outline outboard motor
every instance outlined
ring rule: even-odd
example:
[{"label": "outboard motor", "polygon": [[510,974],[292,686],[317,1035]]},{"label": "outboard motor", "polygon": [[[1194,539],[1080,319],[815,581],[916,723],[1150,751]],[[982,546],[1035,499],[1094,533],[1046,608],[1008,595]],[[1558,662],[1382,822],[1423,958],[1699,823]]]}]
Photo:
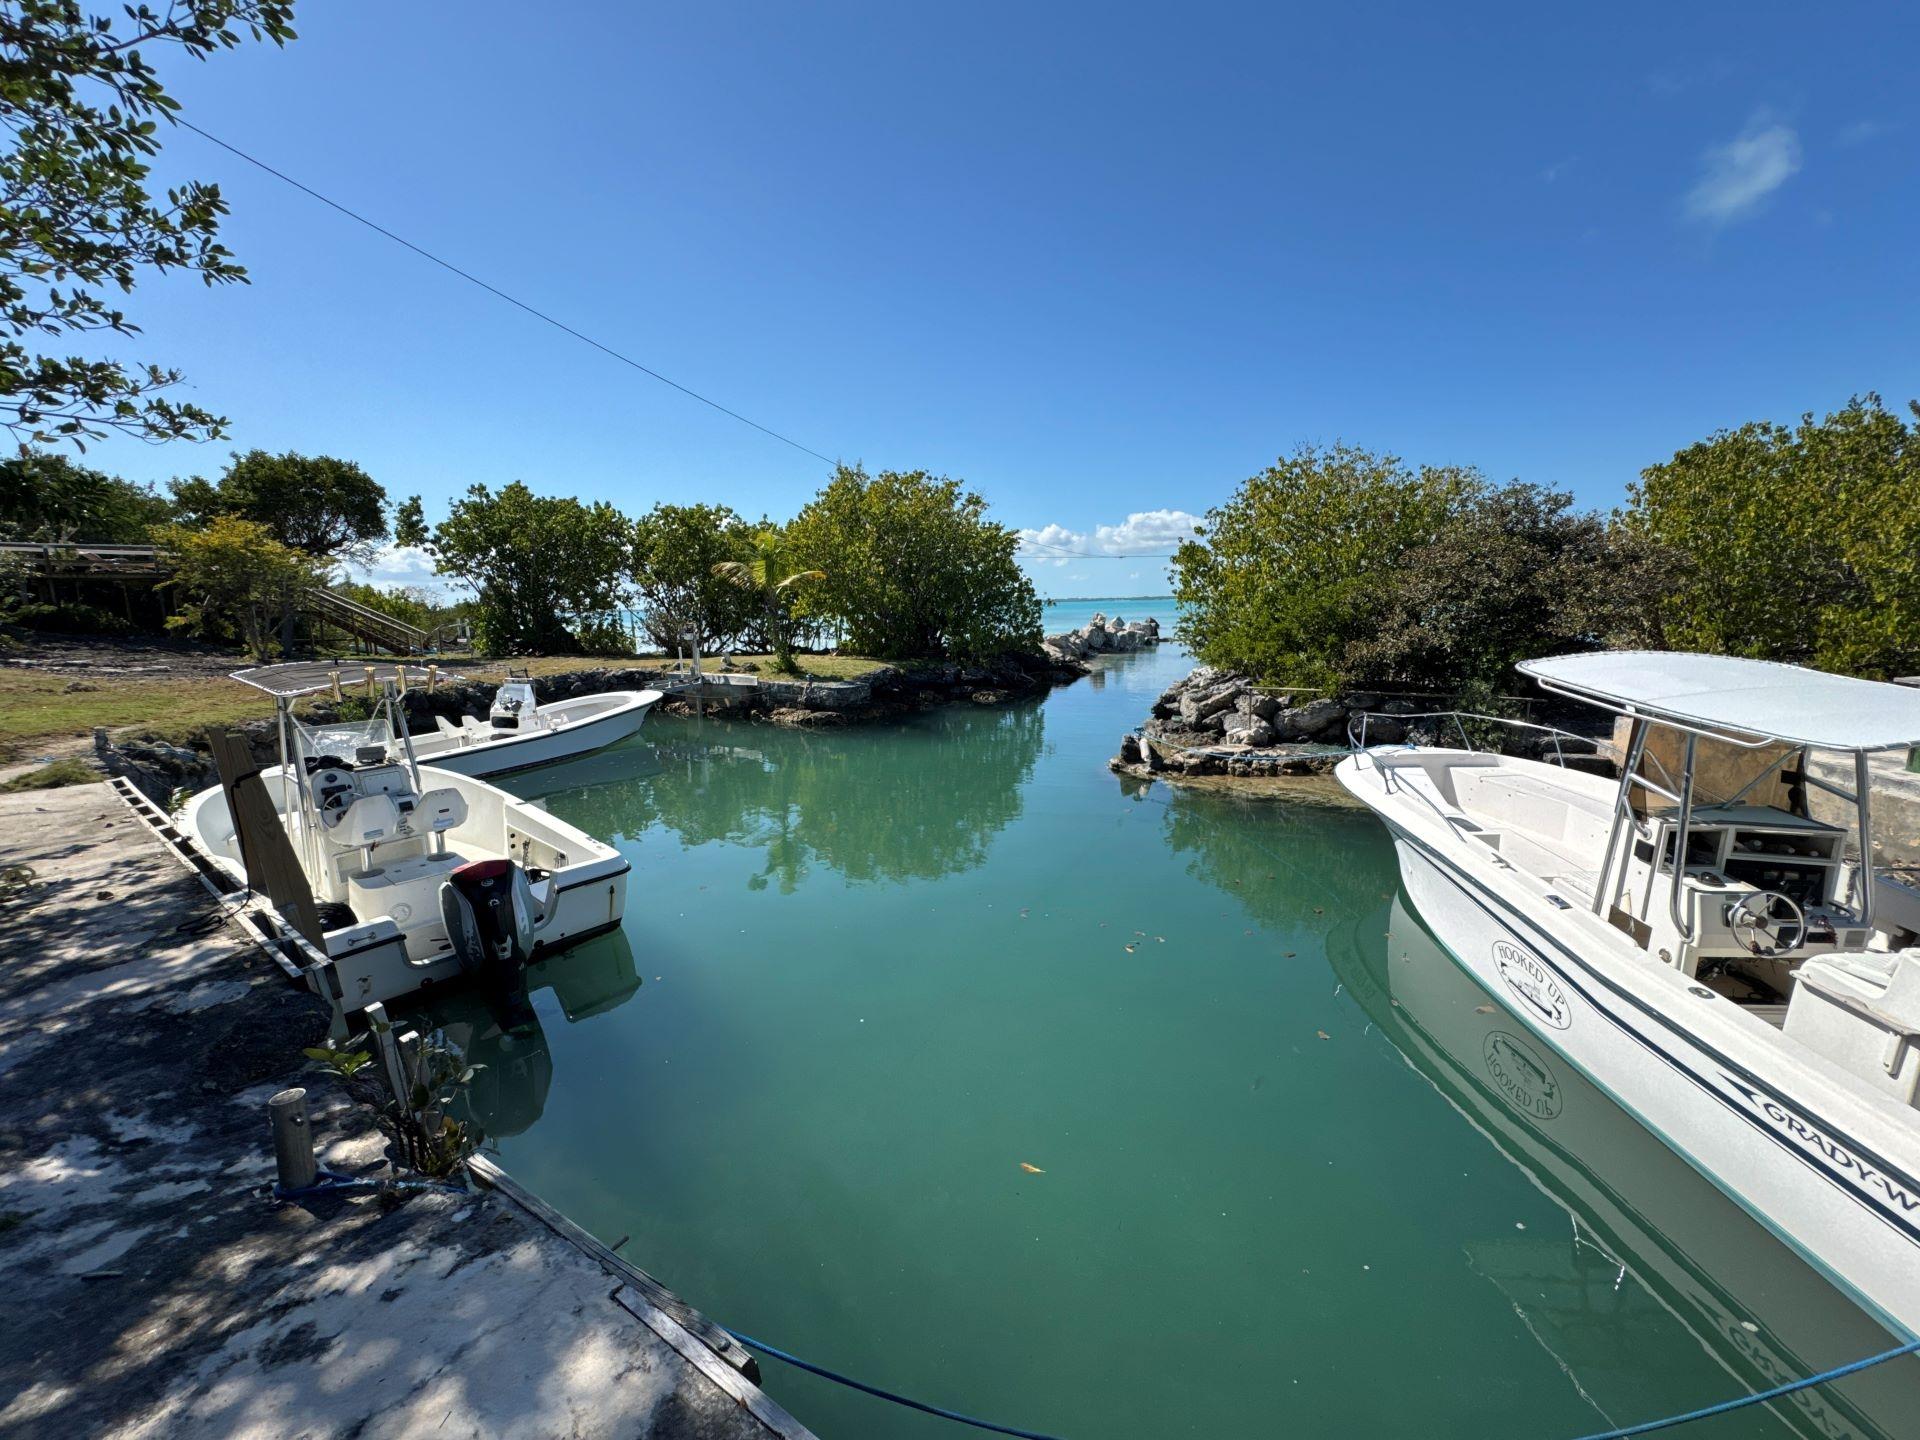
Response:
[{"label": "outboard motor", "polygon": [[451,872],[440,890],[440,906],[449,939],[464,973],[474,978],[507,1028],[524,1024],[535,1018],[526,994],[524,970],[532,958],[535,929],[545,918],[537,913],[528,877],[518,865],[508,859],[488,859],[461,864]]}]

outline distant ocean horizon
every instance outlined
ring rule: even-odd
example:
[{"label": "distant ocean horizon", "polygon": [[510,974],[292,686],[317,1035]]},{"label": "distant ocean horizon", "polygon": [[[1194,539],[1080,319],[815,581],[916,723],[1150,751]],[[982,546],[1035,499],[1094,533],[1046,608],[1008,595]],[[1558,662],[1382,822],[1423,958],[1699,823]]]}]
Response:
[{"label": "distant ocean horizon", "polygon": [[1043,629],[1048,634],[1084,627],[1097,612],[1111,618],[1132,619],[1150,617],[1158,619],[1164,630],[1170,630],[1175,622],[1175,602],[1171,596],[1072,597],[1044,602]]}]

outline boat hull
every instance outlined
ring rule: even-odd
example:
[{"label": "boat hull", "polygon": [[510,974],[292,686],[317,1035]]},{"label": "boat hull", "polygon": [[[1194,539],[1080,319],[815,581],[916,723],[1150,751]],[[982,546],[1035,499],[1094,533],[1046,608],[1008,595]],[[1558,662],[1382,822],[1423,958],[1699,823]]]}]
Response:
[{"label": "boat hull", "polygon": [[1544,1044],[1573,1065],[1633,1117],[1890,1328],[1909,1338],[1920,1336],[1920,1190],[1903,1170],[1782,1094],[1778,1083],[1691,1035],[1676,1022],[1612,982],[1537,918],[1389,818],[1407,895],[1448,952]]},{"label": "boat hull", "polygon": [[[627,704],[553,730],[532,730],[471,745],[439,748],[436,736],[423,736],[414,743],[421,764],[476,778],[500,775],[572,758],[615,744],[638,732],[660,695],[657,691],[627,692]],[[564,717],[569,706],[580,702],[559,702],[541,708],[544,712]],[[602,697],[584,697],[587,702]]]}]

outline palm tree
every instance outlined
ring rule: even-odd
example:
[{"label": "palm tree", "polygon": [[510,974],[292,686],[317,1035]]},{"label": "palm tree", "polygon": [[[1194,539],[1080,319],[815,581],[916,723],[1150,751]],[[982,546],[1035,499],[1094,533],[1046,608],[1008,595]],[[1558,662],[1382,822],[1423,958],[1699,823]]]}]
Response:
[{"label": "palm tree", "polygon": [[799,583],[826,579],[825,571],[814,569],[787,572],[790,561],[785,537],[777,528],[767,527],[756,532],[749,542],[751,553],[748,558],[718,562],[711,572],[759,595],[765,609],[768,632],[773,645],[776,670],[789,673],[795,669],[791,653],[791,637],[786,608],[789,594]]}]

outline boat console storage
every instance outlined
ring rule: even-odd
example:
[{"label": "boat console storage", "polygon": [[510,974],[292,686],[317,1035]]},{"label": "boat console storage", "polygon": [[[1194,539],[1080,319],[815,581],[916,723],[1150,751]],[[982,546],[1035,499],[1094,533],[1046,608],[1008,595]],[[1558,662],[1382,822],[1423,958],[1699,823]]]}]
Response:
[{"label": "boat console storage", "polygon": [[538,713],[538,707],[530,680],[523,676],[513,675],[497,689],[489,711],[489,724],[493,729],[510,731],[520,729],[524,723],[530,723]]}]

